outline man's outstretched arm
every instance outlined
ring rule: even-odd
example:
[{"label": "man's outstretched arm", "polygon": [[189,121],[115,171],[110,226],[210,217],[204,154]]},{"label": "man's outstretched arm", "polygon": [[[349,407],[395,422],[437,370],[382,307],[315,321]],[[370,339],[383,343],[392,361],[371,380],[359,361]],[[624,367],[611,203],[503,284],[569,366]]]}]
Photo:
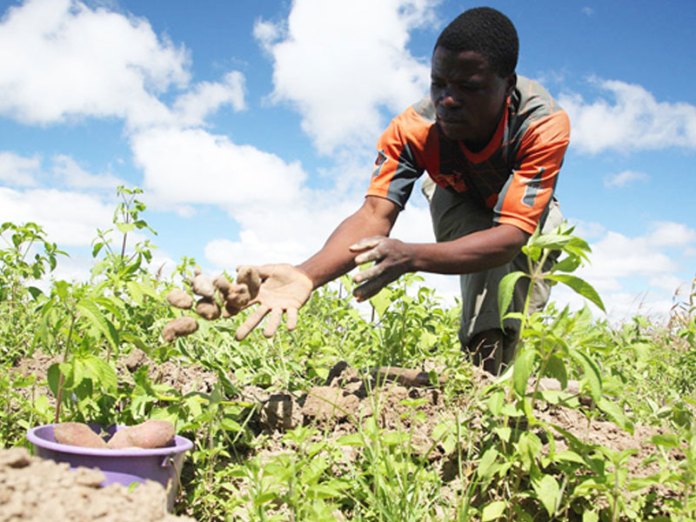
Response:
[{"label": "man's outstretched arm", "polygon": [[351,252],[350,246],[364,238],[372,236],[388,236],[395,222],[400,210],[398,206],[389,200],[368,195],[360,209],[343,221],[330,236],[321,250],[297,267],[308,276],[316,288],[352,270],[355,266],[355,253]]},{"label": "man's outstretched arm", "polygon": [[400,210],[396,204],[384,198],[368,196],[361,207],[338,226],[330,236],[321,250],[297,267],[287,264],[275,264],[258,266],[262,281],[259,293],[251,304],[257,306],[235,333],[238,341],[244,338],[268,315],[263,334],[268,337],[274,335],[285,313],[288,330],[292,330],[296,326],[298,311],[306,302],[314,289],[350,271],[355,265],[355,255],[349,247],[363,238],[371,236],[388,236]]}]

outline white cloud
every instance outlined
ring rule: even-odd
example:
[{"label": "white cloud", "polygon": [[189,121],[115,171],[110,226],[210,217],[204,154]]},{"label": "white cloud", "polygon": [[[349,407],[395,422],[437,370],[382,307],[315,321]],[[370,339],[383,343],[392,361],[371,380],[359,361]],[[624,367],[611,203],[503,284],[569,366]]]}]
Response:
[{"label": "white cloud", "polygon": [[147,21],[98,8],[92,9],[75,0],[30,0],[20,6],[9,8],[0,25],[0,112],[25,123],[44,124],[62,122],[71,117],[87,116],[124,118],[134,125],[168,118],[167,109],[155,96],[173,85],[185,85],[188,80],[186,51],[158,38]]},{"label": "white cloud", "polygon": [[633,171],[627,170],[629,171],[624,171],[607,176],[604,181],[604,186],[608,188],[622,188],[630,184],[638,182],[644,182],[649,180],[649,176],[642,172]]},{"label": "white cloud", "polygon": [[107,229],[111,224],[113,208],[110,203],[106,204],[98,197],[77,192],[48,189],[37,189],[21,191],[0,187],[0,222],[10,221],[16,223],[35,222],[44,228],[50,241],[56,242],[60,247],[87,246],[94,240],[96,228]]},{"label": "white cloud", "polygon": [[106,189],[115,192],[117,185],[126,185],[127,183],[119,178],[108,173],[102,174],[92,174],[86,171],[71,157],[64,155],[58,155],[53,158],[53,163],[52,172],[61,182],[69,188],[80,190],[99,189]]},{"label": "white cloud", "polygon": [[177,124],[203,125],[206,117],[215,112],[225,105],[231,105],[236,112],[245,109],[244,92],[244,77],[241,73],[234,71],[226,74],[222,82],[203,82],[194,86],[192,90],[178,97],[174,104],[174,109],[177,115]]},{"label": "white cloud", "polygon": [[37,184],[36,177],[40,170],[41,161],[38,156],[29,157],[25,157],[9,152],[0,152],[0,182],[14,186],[34,186]]},{"label": "white cloud", "polygon": [[[687,259],[689,252],[696,244],[696,231],[681,223],[667,222],[656,222],[642,235],[631,237],[605,229],[595,241],[591,241],[590,264],[579,269],[576,274],[588,282],[598,291],[604,302],[610,319],[617,322],[641,313],[656,319],[665,319],[674,301],[675,292],[686,285],[691,275]],[[563,305],[567,304],[574,308],[582,306],[587,301],[561,286],[555,286],[552,299]]]},{"label": "white cloud", "polygon": [[161,204],[177,205],[204,204],[218,205],[228,209],[234,214],[239,209],[261,205],[273,209],[284,202],[296,201],[300,195],[306,174],[297,162],[288,163],[277,156],[246,145],[237,145],[224,136],[212,134],[200,129],[190,129],[186,130],[158,128],[136,134],[131,138],[135,162],[144,170],[144,189]]},{"label": "white cloud", "polygon": [[696,230],[690,228],[686,225],[682,223],[668,222],[656,222],[651,226],[650,231],[646,238],[647,243],[654,246],[661,247],[669,246],[686,247],[696,245]]},{"label": "white cloud", "polygon": [[434,22],[433,3],[422,0],[357,0],[349,2],[326,2],[322,0],[298,0],[293,3],[287,27],[273,26],[266,21],[257,22],[255,36],[272,56],[274,65],[274,88],[272,99],[276,102],[288,102],[301,113],[303,130],[311,137],[319,151],[328,154],[343,146],[372,146],[384,124],[380,109],[386,108],[394,112],[402,110],[426,94],[429,80],[429,69],[425,62],[411,56],[406,47],[410,30]]},{"label": "white cloud", "polygon": [[580,151],[593,154],[609,150],[623,151],[654,150],[675,147],[696,148],[696,106],[686,103],[658,102],[653,95],[641,86],[618,81],[606,80],[594,80],[593,82],[606,96],[587,101],[579,94],[564,94],[559,97],[559,102],[568,111],[572,125],[572,146]]}]

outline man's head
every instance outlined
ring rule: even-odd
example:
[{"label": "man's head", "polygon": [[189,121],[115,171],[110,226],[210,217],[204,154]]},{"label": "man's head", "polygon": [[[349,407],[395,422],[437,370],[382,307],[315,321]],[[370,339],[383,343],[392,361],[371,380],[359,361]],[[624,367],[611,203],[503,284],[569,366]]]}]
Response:
[{"label": "man's head", "polygon": [[494,9],[486,7],[480,7],[465,11],[455,19],[442,31],[436,43],[435,48],[441,47],[453,52],[474,51],[485,57],[493,70],[501,77],[506,77],[515,72],[518,58],[519,46],[518,36],[515,27],[509,18],[502,13]]},{"label": "man's head", "polygon": [[505,15],[491,8],[482,7],[465,11],[445,28],[436,42],[432,62],[431,96],[435,105],[438,123],[443,133],[451,139],[464,141],[472,150],[484,147],[492,136],[501,117],[506,98],[512,91],[516,82],[515,70],[519,47],[517,33],[513,24]]}]

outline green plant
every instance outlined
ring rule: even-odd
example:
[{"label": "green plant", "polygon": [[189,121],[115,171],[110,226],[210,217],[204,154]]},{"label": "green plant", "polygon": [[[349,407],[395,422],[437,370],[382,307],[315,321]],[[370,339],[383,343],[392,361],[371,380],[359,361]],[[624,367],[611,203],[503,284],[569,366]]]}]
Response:
[{"label": "green plant", "polygon": [[37,286],[41,280],[55,270],[60,255],[67,255],[55,243],[49,242],[43,229],[35,223],[28,223],[21,225],[5,222],[0,225],[0,240],[4,247],[0,249],[0,316],[4,319],[0,325],[0,357],[4,361],[13,361],[32,352],[33,348],[31,327],[34,325],[35,309],[43,296],[43,291]]}]

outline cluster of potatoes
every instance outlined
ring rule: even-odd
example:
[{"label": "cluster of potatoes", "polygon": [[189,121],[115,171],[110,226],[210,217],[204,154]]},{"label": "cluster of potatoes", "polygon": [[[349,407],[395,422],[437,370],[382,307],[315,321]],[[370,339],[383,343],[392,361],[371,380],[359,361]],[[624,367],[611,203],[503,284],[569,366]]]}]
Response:
[{"label": "cluster of potatoes", "polygon": [[107,440],[90,428],[87,424],[75,422],[69,422],[58,424],[54,427],[54,437],[57,443],[90,448],[105,449],[115,449],[138,448],[148,449],[164,447],[170,445],[175,436],[175,428],[171,422],[163,420],[148,420],[138,425],[122,428],[117,431]]},{"label": "cluster of potatoes", "polygon": [[[186,310],[193,309],[201,317],[207,320],[213,320],[223,317],[230,317],[236,315],[250,303],[258,294],[261,283],[261,278],[256,268],[248,266],[242,266],[237,269],[236,282],[230,282],[223,273],[214,279],[196,270],[193,277],[189,283],[194,294],[200,298],[194,303],[194,299],[189,293],[182,289],[172,290],[166,297],[168,303],[177,308]],[[195,318],[190,316],[183,316],[169,322],[165,327],[162,334],[165,341],[170,342],[179,337],[190,335],[198,330],[198,324]]]}]

